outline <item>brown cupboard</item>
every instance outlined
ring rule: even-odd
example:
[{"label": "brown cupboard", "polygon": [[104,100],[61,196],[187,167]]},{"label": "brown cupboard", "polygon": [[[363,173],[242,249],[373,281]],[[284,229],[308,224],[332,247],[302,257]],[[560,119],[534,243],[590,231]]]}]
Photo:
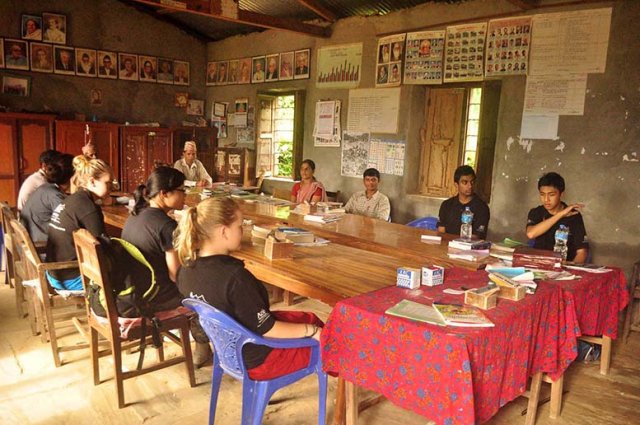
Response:
[{"label": "brown cupboard", "polygon": [[233,183],[244,186],[252,186],[255,182],[255,151],[247,148],[226,147],[216,148],[215,159],[215,174],[213,177],[214,181],[220,182]]},{"label": "brown cupboard", "polygon": [[122,190],[126,192],[133,192],[138,185],[145,183],[148,176],[155,167],[161,164],[172,164],[173,160],[172,135],[171,129],[153,127],[123,126],[120,129],[121,150],[120,161]]},{"label": "brown cupboard", "polygon": [[15,206],[20,185],[27,176],[40,168],[39,157],[44,150],[53,148],[54,115],[18,113],[0,113],[0,166],[0,200],[6,200],[11,206]]}]

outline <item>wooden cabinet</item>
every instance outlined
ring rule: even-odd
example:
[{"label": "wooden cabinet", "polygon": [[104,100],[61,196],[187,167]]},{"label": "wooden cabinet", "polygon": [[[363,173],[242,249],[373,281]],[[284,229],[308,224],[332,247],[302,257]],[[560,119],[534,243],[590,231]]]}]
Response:
[{"label": "wooden cabinet", "polygon": [[120,159],[119,151],[118,124],[77,121],[72,121],[56,120],[56,149],[62,152],[68,153],[75,156],[82,153],[82,148],[88,138],[84,135],[88,126],[91,140],[96,148],[96,157],[101,159],[108,163],[112,168],[116,179],[120,179],[119,165]]},{"label": "wooden cabinet", "polygon": [[229,147],[225,148],[217,148],[215,152],[215,168],[214,181],[232,183],[244,186],[252,186],[255,181],[255,151],[247,148],[238,148]]},{"label": "wooden cabinet", "polygon": [[217,129],[208,127],[173,127],[173,163],[181,158],[184,148],[184,143],[191,140],[196,142],[197,148],[197,159],[201,161],[208,172],[213,176],[215,150],[217,146]]},{"label": "wooden cabinet", "polygon": [[44,150],[53,148],[53,135],[54,115],[17,113],[0,113],[0,164],[0,200],[6,200],[11,206],[15,206],[20,185],[27,176],[40,168],[39,157]]},{"label": "wooden cabinet", "polygon": [[129,192],[133,192],[138,185],[146,183],[148,176],[158,164],[167,164],[172,165],[173,161],[172,142],[172,131],[166,128],[125,126],[120,127],[121,153],[120,159],[121,177],[121,186],[123,191]]}]

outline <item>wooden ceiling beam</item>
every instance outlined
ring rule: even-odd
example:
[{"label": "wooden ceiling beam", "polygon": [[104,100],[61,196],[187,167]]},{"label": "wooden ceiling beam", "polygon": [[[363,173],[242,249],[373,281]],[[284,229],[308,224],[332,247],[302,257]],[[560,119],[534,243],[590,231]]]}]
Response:
[{"label": "wooden ceiling beam", "polygon": [[134,2],[157,8],[166,11],[172,10],[172,11],[199,15],[214,19],[265,28],[289,31],[317,37],[327,38],[330,34],[329,28],[308,24],[291,19],[271,16],[245,10],[238,9],[237,16],[230,16],[199,11],[177,7],[167,4],[162,4],[158,1],[148,0],[131,0]]},{"label": "wooden ceiling beam", "polygon": [[337,20],[336,14],[323,5],[317,0],[295,0],[300,4],[311,10],[326,20],[333,23]]}]

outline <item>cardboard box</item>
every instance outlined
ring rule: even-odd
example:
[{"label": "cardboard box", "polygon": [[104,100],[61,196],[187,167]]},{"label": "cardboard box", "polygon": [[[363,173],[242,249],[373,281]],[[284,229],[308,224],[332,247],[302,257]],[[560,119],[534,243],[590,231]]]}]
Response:
[{"label": "cardboard box", "polygon": [[420,287],[420,269],[414,268],[405,267],[401,267],[397,269],[397,286],[402,287],[408,289],[416,289]]},{"label": "cardboard box", "polygon": [[498,293],[499,292],[498,287],[487,291],[484,286],[483,288],[477,288],[469,290],[465,292],[465,298],[464,303],[473,306],[480,308],[485,310],[490,309],[495,307],[497,303]]},{"label": "cardboard box", "polygon": [[435,265],[429,266],[422,266],[422,285],[431,286],[435,286],[443,284],[444,280],[444,267],[439,266]]},{"label": "cardboard box", "polygon": [[523,285],[518,285],[513,287],[505,287],[501,286],[498,295],[499,298],[503,299],[507,299],[515,301],[518,301],[525,298],[526,292],[526,287]]}]

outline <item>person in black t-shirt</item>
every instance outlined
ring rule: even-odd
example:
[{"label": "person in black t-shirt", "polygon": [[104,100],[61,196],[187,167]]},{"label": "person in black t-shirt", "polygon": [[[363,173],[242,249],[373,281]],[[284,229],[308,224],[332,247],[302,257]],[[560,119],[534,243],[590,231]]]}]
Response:
[{"label": "person in black t-shirt", "polygon": [[[323,324],[314,314],[299,312],[271,312],[266,289],[244,266],[243,262],[230,256],[230,252],[240,249],[242,238],[242,214],[237,204],[231,198],[210,198],[187,210],[180,221],[176,235],[175,244],[182,267],[178,273],[178,288],[185,296],[202,300],[231,316],[252,332],[271,338],[291,338],[312,337],[319,341]],[[243,351],[243,357],[250,377],[256,381],[276,378],[307,366],[310,359],[310,348],[284,349],[272,349],[261,345],[247,344]]]},{"label": "person in black t-shirt", "polygon": [[[113,172],[110,166],[100,159],[88,159],[82,155],[74,158],[73,163],[77,178],[78,187],[76,192],[67,198],[54,209],[48,229],[48,237],[46,249],[46,262],[72,261],[77,259],[73,235],[74,231],[82,228],[87,230],[96,237],[105,234],[104,218],[100,207],[95,204],[95,200],[105,198],[109,193],[113,176]],[[82,281],[78,268],[72,269],[53,270],[46,273],[49,282],[55,289],[76,290],[82,290]]]},{"label": "person in black t-shirt", "polygon": [[526,229],[526,234],[529,239],[535,239],[534,248],[549,250],[553,250],[555,243],[555,233],[559,226],[565,224],[569,229],[569,234],[567,260],[579,263],[584,263],[588,257],[589,246],[582,216],[579,211],[584,205],[580,203],[576,203],[568,205],[561,200],[565,189],[565,180],[557,173],[551,172],[542,176],[538,182],[539,196],[543,204],[529,211]]},{"label": "person in black t-shirt", "polygon": [[[146,185],[141,185],[136,189],[134,196],[136,202],[130,216],[125,223],[122,233],[122,238],[136,246],[153,268],[158,286],[158,293],[151,301],[150,306],[153,311],[171,310],[180,306],[183,298],[175,284],[176,278],[180,265],[177,254],[173,246],[173,233],[177,226],[176,221],[167,214],[173,210],[183,210],[185,198],[185,175],[172,167],[158,167],[149,175]],[[194,353],[194,364],[199,367],[212,357],[208,339],[196,321],[191,321],[191,330],[196,342],[196,349]]]},{"label": "person in black t-shirt", "polygon": [[476,176],[473,168],[467,165],[464,165],[457,168],[454,173],[454,185],[459,194],[446,200],[442,203],[439,212],[438,231],[442,233],[446,233],[459,235],[461,226],[461,216],[466,207],[470,208],[474,215],[472,225],[472,234],[481,239],[485,239],[487,235],[490,212],[488,205],[473,192]]}]

